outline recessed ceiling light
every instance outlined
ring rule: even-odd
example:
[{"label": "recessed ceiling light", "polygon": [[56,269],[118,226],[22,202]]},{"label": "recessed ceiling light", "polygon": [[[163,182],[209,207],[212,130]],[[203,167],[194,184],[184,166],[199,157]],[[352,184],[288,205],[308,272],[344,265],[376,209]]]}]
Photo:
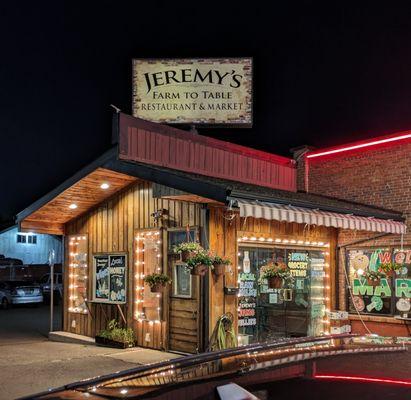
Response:
[{"label": "recessed ceiling light", "polygon": [[102,183],[100,187],[100,188],[105,190],[109,188],[111,186],[107,183]]},{"label": "recessed ceiling light", "polygon": [[77,204],[73,203],[69,205],[69,208],[72,209],[76,209],[78,207]]}]

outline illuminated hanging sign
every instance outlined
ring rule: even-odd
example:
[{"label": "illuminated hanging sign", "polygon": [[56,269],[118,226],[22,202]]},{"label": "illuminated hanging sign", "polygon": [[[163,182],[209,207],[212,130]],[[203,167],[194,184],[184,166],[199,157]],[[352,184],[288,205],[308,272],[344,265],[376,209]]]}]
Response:
[{"label": "illuminated hanging sign", "polygon": [[133,59],[133,116],[160,123],[178,124],[219,125],[228,125],[246,127],[252,127],[252,58],[209,58],[205,59]]}]

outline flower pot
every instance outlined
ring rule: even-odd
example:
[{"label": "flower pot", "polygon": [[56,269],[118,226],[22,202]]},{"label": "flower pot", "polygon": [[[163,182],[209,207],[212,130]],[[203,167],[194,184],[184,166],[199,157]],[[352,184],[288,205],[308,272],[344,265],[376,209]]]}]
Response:
[{"label": "flower pot", "polygon": [[96,337],[95,335],[95,342],[97,346],[125,349],[126,348],[133,347],[133,343],[129,343],[119,342],[108,338],[102,337],[97,335]]},{"label": "flower pot", "polygon": [[380,279],[377,280],[367,279],[367,283],[370,287],[371,286],[375,287],[380,286]]},{"label": "flower pot", "polygon": [[162,293],[164,291],[165,287],[165,285],[158,283],[160,284],[156,284],[150,287],[152,293]]},{"label": "flower pot", "polygon": [[283,283],[283,282],[282,278],[278,277],[272,277],[267,279],[268,281],[268,287],[273,289],[277,289],[282,287]]},{"label": "flower pot", "polygon": [[181,252],[181,261],[184,262],[185,262],[195,254],[195,252],[186,250],[185,250]]},{"label": "flower pot", "polygon": [[195,265],[191,270],[191,274],[193,275],[204,276],[206,273],[208,268],[207,266],[202,264],[197,264],[199,265]]},{"label": "flower pot", "polygon": [[224,274],[226,271],[226,264],[222,264],[223,263],[219,264],[214,264],[213,267],[213,273],[217,276],[224,275]]}]

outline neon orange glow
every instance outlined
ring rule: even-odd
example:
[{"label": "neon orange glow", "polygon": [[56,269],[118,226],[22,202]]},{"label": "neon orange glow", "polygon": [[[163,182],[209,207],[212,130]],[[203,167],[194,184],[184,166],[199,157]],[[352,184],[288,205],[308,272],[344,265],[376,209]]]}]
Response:
[{"label": "neon orange glow", "polygon": [[389,137],[381,138],[383,139],[373,140],[369,141],[345,146],[328,150],[313,152],[307,154],[306,157],[309,158],[314,158],[334,154],[340,153],[352,150],[364,148],[383,144],[398,141],[407,139],[411,139],[411,133],[407,133],[401,135]]},{"label": "neon orange glow", "polygon": [[350,381],[365,382],[382,383],[400,385],[407,386],[411,386],[411,380],[400,380],[389,378],[383,378],[367,377],[355,376],[333,375],[315,375],[314,378],[317,379],[326,379],[337,380]]}]

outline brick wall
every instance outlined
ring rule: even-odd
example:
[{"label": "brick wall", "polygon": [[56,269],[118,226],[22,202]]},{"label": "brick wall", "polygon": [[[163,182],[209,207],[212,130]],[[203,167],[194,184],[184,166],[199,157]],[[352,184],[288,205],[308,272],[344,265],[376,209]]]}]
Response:
[{"label": "brick wall", "polygon": [[[399,142],[394,145],[365,150],[365,149],[327,157],[321,157],[308,160],[308,184],[309,192],[329,196],[378,207],[402,212],[406,219],[408,233],[404,237],[404,245],[411,246],[411,143]],[[377,236],[376,232],[372,233],[347,230],[339,230],[338,245],[344,245]],[[339,271],[338,275],[339,287],[339,309],[346,309],[344,261],[345,263],[344,250],[339,251]],[[389,235],[377,240],[373,239],[363,242],[360,246],[398,246],[401,240],[400,235]],[[304,190],[304,182],[303,178],[306,166],[300,158],[297,169],[298,185],[298,190]]]}]

